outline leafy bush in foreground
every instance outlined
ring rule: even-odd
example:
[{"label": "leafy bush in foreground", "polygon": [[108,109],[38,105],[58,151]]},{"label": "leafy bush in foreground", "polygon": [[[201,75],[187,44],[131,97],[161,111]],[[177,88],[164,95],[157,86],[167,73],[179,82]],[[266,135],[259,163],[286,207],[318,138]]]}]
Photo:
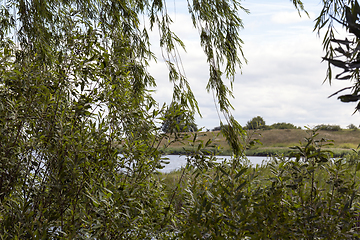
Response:
[{"label": "leafy bush in foreground", "polygon": [[[252,239],[342,239],[357,238],[359,234],[359,182],[358,172],[360,168],[358,153],[350,158],[333,159],[330,151],[322,150],[322,146],[329,143],[325,140],[315,140],[316,132],[312,131],[303,146],[294,147],[292,158],[277,157],[264,166],[253,168],[240,158],[234,158],[227,162],[219,164],[204,164],[208,161],[197,161],[198,167],[187,173],[186,182],[184,190],[187,193],[180,198],[182,209],[175,212],[174,228],[181,239],[244,239],[248,237]],[[189,158],[189,162],[196,160]]]}]

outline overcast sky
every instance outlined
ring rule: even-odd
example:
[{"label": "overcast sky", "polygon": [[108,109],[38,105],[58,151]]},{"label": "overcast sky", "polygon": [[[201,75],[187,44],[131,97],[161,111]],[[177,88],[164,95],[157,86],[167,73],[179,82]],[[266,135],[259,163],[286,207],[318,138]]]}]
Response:
[{"label": "overcast sky", "polygon": [[[341,103],[336,97],[328,98],[328,96],[345,86],[349,86],[350,82],[334,80],[331,87],[328,82],[323,83],[325,78],[327,63],[321,63],[321,57],[325,55],[322,49],[321,40],[313,30],[314,20],[321,10],[321,3],[317,0],[304,0],[305,7],[310,15],[309,19],[304,13],[301,19],[290,0],[248,0],[241,3],[250,10],[250,14],[241,13],[245,28],[240,32],[240,36],[244,42],[243,49],[248,62],[242,69],[237,71],[233,91],[235,98],[230,100],[235,109],[233,114],[240,124],[245,125],[247,121],[256,116],[262,116],[267,125],[279,122],[288,122],[300,127],[322,124],[336,124],[344,128],[351,123],[358,126],[360,122],[360,113],[353,114],[356,103]],[[219,119],[215,107],[212,95],[206,92],[205,88],[208,78],[208,68],[205,56],[200,45],[197,30],[193,28],[183,0],[168,1],[168,10],[173,12],[172,16],[174,21],[172,28],[185,43],[187,52],[181,54],[183,64],[185,71],[199,104],[203,119],[197,116],[196,121],[199,127],[203,127],[211,129],[219,125]],[[158,62],[151,64],[149,71],[157,80],[158,87],[154,96],[160,103],[170,103],[172,94],[172,86],[169,82],[166,68],[156,44],[158,31],[155,31],[151,36],[154,42],[153,49],[158,56]]]}]

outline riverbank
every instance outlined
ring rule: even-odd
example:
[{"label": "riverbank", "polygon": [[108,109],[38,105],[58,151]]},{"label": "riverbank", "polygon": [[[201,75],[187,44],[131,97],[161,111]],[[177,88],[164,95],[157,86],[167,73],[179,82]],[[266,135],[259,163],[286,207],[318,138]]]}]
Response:
[{"label": "riverbank", "polygon": [[[295,146],[300,146],[304,140],[309,134],[306,130],[298,129],[273,129],[269,130],[264,130],[248,131],[247,138],[243,140],[244,146],[257,139],[262,143],[260,144],[257,143],[245,150],[246,155],[251,156],[269,156],[279,154],[288,155],[292,150],[289,148]],[[182,143],[176,143],[172,144],[166,149],[165,154],[171,155],[172,154],[186,154],[195,151],[200,143],[205,144],[208,140],[212,141],[210,145],[204,149],[204,152],[209,154],[214,153],[225,156],[232,155],[231,150],[224,137],[218,130],[214,132],[203,132],[197,133],[197,137],[195,143],[191,141],[187,140]],[[323,139],[332,140],[331,145],[327,145],[323,147],[332,151],[335,157],[340,157],[352,152],[352,149],[356,149],[360,143],[360,130],[341,130],[339,131],[318,131],[318,135],[315,139]],[[193,135],[189,139],[193,140]]]}]

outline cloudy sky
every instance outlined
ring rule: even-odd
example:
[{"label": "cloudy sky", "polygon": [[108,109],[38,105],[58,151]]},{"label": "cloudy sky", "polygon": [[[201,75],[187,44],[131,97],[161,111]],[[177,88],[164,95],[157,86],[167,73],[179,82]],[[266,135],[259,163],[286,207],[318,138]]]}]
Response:
[{"label": "cloudy sky", "polygon": [[[235,97],[231,102],[235,108],[233,114],[240,124],[245,125],[247,121],[256,116],[262,116],[268,125],[279,122],[288,122],[300,127],[322,124],[336,124],[344,128],[351,123],[360,125],[360,113],[353,114],[356,103],[342,103],[334,97],[327,97],[343,87],[348,86],[350,82],[333,81],[330,87],[328,82],[323,83],[325,78],[327,63],[321,63],[321,58],[324,54],[321,44],[322,39],[313,30],[314,20],[322,8],[320,0],[304,0],[305,7],[310,15],[309,19],[304,13],[301,19],[290,1],[286,0],[248,0],[241,3],[250,10],[250,14],[241,13],[245,28],[240,32],[240,36],[244,42],[243,50],[249,63],[238,70],[236,75],[233,92]],[[205,56],[201,49],[197,30],[193,28],[183,0],[172,0],[167,3],[174,21],[173,29],[185,43],[187,52],[181,52],[182,62],[187,76],[198,101],[203,118],[197,117],[196,121],[198,126],[211,129],[219,124],[219,119],[215,107],[212,95],[206,92],[205,88],[208,78],[208,69]],[[154,42],[154,50],[159,59],[157,63],[152,63],[149,70],[157,80],[158,87],[154,96],[160,103],[170,103],[172,94],[172,86],[168,81],[166,68],[156,44],[158,32],[155,31],[151,36]],[[344,36],[344,31],[339,28],[339,32]]]}]

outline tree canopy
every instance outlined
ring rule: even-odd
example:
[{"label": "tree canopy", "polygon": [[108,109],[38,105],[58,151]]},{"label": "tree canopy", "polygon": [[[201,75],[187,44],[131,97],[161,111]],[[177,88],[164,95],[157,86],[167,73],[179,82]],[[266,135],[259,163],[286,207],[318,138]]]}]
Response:
[{"label": "tree canopy", "polygon": [[[159,29],[160,45],[169,71],[169,80],[174,83],[173,101],[189,111],[199,111],[198,106],[178,59],[177,48],[185,48],[184,44],[171,29],[172,20],[166,11],[166,1],[42,1],[1,1],[0,13],[0,166],[1,236],[8,239],[41,238],[52,238],[143,239],[149,236],[149,231],[158,232],[171,221],[171,203],[164,199],[160,184],[151,177],[162,164],[160,143],[163,137],[159,123],[166,108],[158,106],[148,89],[156,86],[156,81],[147,71],[149,61],[154,58],[148,31]],[[224,81],[224,75],[232,82],[235,71],[243,64],[239,31],[242,27],[239,11],[246,11],[238,1],[229,1],[216,4],[212,1],[188,1],[189,14],[200,33],[199,37],[209,64],[210,77],[207,89],[215,93],[219,107],[231,124],[236,122],[230,115],[231,106],[228,98],[231,91]],[[236,138],[229,138],[238,154],[240,144]],[[149,19],[150,29],[145,28],[141,21],[145,18]]]},{"label": "tree canopy", "polygon": [[262,128],[266,126],[266,124],[264,120],[261,116],[258,116],[253,118],[247,122],[246,127],[248,129],[258,129]]}]

